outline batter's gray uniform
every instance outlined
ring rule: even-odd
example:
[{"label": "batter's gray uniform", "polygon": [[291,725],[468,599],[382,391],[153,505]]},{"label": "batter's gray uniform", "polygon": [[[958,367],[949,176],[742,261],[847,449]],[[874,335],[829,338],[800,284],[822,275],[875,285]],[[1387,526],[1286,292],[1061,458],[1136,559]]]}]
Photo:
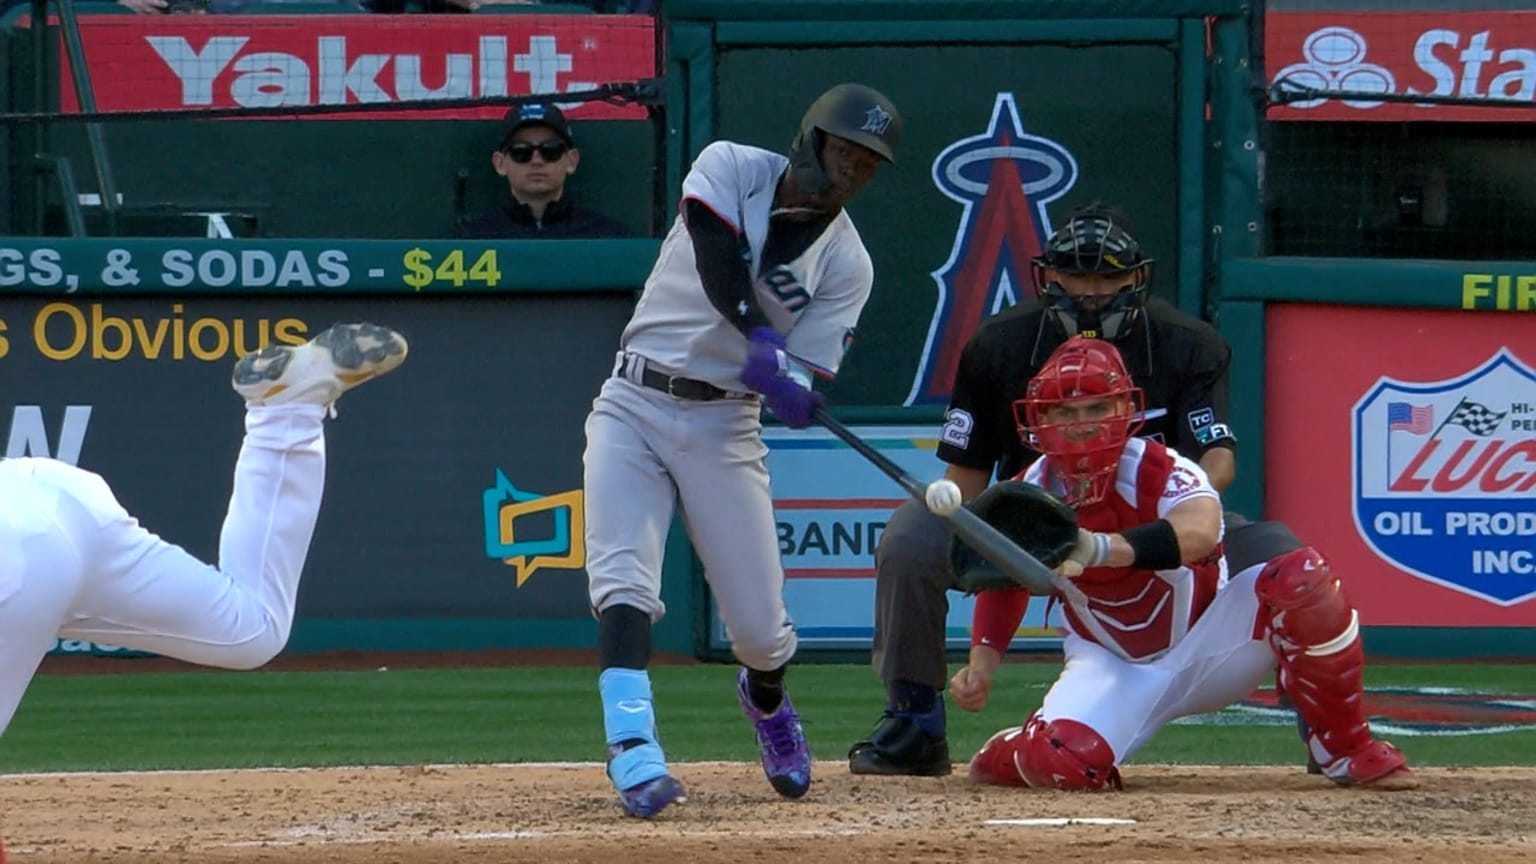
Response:
[{"label": "batter's gray uniform", "polygon": [[[669,231],[631,321],[623,332],[614,375],[603,386],[586,424],[585,483],[587,571],[594,610],[625,603],[648,613],[654,622],[664,614],[660,586],[664,542],[678,504],[739,659],[750,668],[775,669],[791,659],[797,643],[782,597],[783,578],[757,396],[748,392],[738,376],[747,356],[748,341],[709,302],[696,267],[693,247],[681,215]],[[683,184],[683,198],[701,201],[745,236],[758,301],[796,361],[829,378],[835,373],[872,287],[872,263],[848,214],[842,211],[800,257],[762,273],[759,266],[776,185],[789,162],[782,154],[728,142],[716,142],[702,151]],[[727,398],[693,399],[701,383],[726,392]],[[670,379],[689,379],[692,383],[671,385],[675,395],[664,392]]]}]

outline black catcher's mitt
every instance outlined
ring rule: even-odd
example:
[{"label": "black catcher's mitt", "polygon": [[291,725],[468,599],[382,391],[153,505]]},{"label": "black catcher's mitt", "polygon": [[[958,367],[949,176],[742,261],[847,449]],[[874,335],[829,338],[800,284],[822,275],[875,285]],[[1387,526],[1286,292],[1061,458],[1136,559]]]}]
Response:
[{"label": "black catcher's mitt", "polygon": [[[1065,503],[1037,485],[1016,480],[1009,480],[992,485],[965,506],[1049,568],[1054,569],[1066,559],[1078,543],[1079,529],[1075,512]],[[956,535],[952,543],[950,558],[953,571],[961,588],[968,593],[1020,587]]]}]

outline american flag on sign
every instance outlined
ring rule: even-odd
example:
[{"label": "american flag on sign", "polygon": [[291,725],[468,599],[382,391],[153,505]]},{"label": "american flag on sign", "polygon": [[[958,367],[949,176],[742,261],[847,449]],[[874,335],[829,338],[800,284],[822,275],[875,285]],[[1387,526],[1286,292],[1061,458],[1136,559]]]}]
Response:
[{"label": "american flag on sign", "polygon": [[1431,405],[1419,406],[1404,402],[1389,402],[1387,408],[1389,431],[1401,430],[1417,435],[1429,434],[1433,421],[1433,409]]}]

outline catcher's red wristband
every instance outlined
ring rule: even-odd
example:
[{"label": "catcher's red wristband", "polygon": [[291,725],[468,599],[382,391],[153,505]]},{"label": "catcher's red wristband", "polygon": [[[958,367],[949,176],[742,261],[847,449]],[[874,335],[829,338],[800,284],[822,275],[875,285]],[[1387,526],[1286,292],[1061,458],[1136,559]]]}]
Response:
[{"label": "catcher's red wristband", "polygon": [[1000,652],[1006,652],[1023,619],[1031,596],[1028,591],[1018,589],[982,591],[978,593],[974,608],[971,646],[986,645]]}]

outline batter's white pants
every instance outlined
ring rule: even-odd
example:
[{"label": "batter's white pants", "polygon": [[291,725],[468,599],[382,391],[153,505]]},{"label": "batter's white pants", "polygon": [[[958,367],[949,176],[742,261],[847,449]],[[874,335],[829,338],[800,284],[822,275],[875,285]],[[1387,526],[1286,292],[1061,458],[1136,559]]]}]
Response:
[{"label": "batter's white pants", "polygon": [[237,459],[230,502],[220,536],[219,567],[209,565],[146,530],[125,510],[101,476],[55,460],[29,458],[0,461],[0,735],[8,725],[32,676],[55,638],[91,640],[215,667],[246,669],[263,666],[285,646],[291,630],[299,581],[321,503],[325,466],[322,405],[249,407],[245,419],[246,433]]},{"label": "batter's white pants", "polygon": [[1045,698],[1039,715],[1045,720],[1073,719],[1094,729],[1110,744],[1117,766],[1129,758],[1158,731],[1178,717],[1219,710],[1247,697],[1259,685],[1274,677],[1277,659],[1266,641],[1253,637],[1260,607],[1253,586],[1263,566],[1263,561],[1234,575],[1182,641],[1165,655],[1149,663],[1132,663],[1071,632],[1064,640],[1065,667]]},{"label": "batter's white pants", "polygon": [[585,537],[591,606],[599,612],[614,605],[631,605],[658,621],[666,611],[661,599],[661,576],[666,538],[680,503],[685,528],[701,561],[737,658],[746,666],[766,671],[786,664],[795,654],[798,641],[783,599],[784,580],[758,403],[754,400],[686,401],[612,377],[603,386],[586,423],[587,445],[584,456]]}]

